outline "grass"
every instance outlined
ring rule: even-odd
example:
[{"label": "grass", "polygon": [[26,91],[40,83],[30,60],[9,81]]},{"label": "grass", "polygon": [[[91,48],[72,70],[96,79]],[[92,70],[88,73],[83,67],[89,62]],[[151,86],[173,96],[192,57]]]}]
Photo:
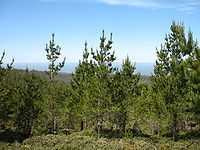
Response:
[{"label": "grass", "polygon": [[129,138],[115,138],[111,139],[103,138],[97,139],[96,136],[95,136],[90,133],[86,132],[78,132],[67,136],[65,135],[55,135],[35,136],[25,140],[20,144],[16,142],[14,143],[0,143],[0,150],[196,150],[200,149],[200,141],[199,139],[191,140],[179,140],[178,142],[174,142],[167,138],[160,138],[156,137],[148,138],[141,137]]}]

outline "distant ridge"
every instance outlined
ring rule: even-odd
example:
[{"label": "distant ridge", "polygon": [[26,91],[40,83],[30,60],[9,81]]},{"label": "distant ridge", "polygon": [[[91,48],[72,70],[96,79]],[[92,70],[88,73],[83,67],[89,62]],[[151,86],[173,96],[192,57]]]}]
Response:
[{"label": "distant ridge", "polygon": [[[46,63],[15,63],[14,66],[14,68],[19,69],[24,69],[28,68],[29,70],[46,71],[48,68],[48,64]],[[141,75],[145,75],[149,76],[152,75],[153,71],[153,69],[154,63],[136,63],[136,70],[137,72],[143,74]],[[66,63],[65,67],[60,71],[66,73],[71,73],[75,71],[75,69],[78,65],[78,63]],[[119,63],[114,63],[114,67],[116,67],[120,69],[121,68],[121,64]]]}]

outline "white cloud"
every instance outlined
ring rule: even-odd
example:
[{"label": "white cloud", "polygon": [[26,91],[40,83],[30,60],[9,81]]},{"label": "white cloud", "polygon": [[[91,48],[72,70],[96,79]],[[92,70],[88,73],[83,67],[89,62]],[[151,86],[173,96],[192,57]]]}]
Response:
[{"label": "white cloud", "polygon": [[169,8],[167,9],[172,9],[190,14],[194,12],[195,11],[200,8],[200,0],[38,0],[41,2],[48,2],[46,3],[53,2],[90,2],[97,2],[106,4],[111,5],[124,5],[128,6],[139,7],[155,9],[164,9]]},{"label": "white cloud", "polygon": [[199,8],[200,8],[200,0],[97,0],[100,2],[110,5],[125,5],[137,7],[153,8],[156,9],[166,8],[175,9],[179,11],[182,11],[187,13],[191,13]]},{"label": "white cloud", "polygon": [[112,5],[128,5],[132,6],[145,7],[160,7],[160,4],[158,3],[154,0],[98,0],[100,1],[107,4]]}]

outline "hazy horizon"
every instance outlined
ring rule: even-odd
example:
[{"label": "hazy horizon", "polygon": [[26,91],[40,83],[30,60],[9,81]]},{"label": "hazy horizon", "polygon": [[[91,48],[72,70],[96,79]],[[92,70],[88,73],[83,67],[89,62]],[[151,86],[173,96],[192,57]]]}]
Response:
[{"label": "hazy horizon", "polygon": [[[21,69],[25,70],[27,68],[30,70],[43,71],[47,71],[48,69],[48,63],[15,63],[13,67],[16,69]],[[151,75],[153,72],[153,67],[154,63],[135,63],[136,68],[136,72],[139,73],[141,73],[143,75]],[[74,72],[76,67],[78,66],[78,63],[75,62],[69,63],[70,62],[66,63],[64,67],[61,71],[61,72],[66,73],[70,73]],[[121,64],[123,63],[119,63],[115,62],[114,64],[113,62],[113,66],[119,69],[121,68]]]}]

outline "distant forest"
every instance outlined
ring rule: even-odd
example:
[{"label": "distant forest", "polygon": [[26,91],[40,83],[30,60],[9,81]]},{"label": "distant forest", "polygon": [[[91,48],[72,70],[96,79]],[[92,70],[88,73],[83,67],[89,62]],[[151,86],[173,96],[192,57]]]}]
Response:
[{"label": "distant forest", "polygon": [[69,134],[81,131],[88,131],[88,134],[93,134],[98,138],[104,137],[109,138],[121,138],[125,137],[130,138],[139,136],[152,137],[150,136],[163,137],[169,137],[175,141],[187,136],[200,136],[200,48],[191,31],[186,32],[183,24],[173,22],[168,33],[160,47],[156,49],[157,57],[153,75],[149,77],[145,77],[136,72],[136,68],[133,60],[128,57],[123,60],[122,65],[119,70],[112,65],[116,59],[115,53],[112,49],[113,42],[112,33],[107,38],[103,30],[100,40],[99,49],[88,48],[86,41],[83,52],[83,56],[73,74],[66,76],[58,73],[68,62],[64,57],[63,61],[59,62],[62,50],[56,43],[54,33],[44,48],[46,52],[46,57],[49,63],[48,71],[44,72],[34,72],[27,69],[23,71],[13,69],[14,59],[8,64],[4,64],[5,51],[0,58],[0,141],[5,140],[11,142],[16,140],[21,141],[32,136],[52,134]]}]

